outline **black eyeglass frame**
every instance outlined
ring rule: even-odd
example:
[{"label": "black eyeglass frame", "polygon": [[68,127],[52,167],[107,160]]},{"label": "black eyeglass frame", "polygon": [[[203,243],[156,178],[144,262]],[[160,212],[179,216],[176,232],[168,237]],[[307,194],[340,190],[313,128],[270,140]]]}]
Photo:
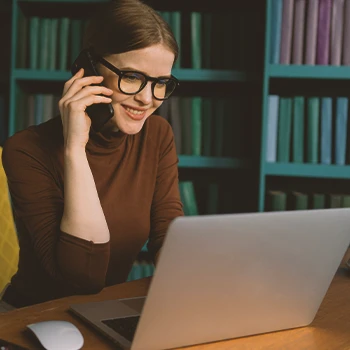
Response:
[{"label": "black eyeglass frame", "polygon": [[[132,71],[128,70],[122,71],[100,56],[96,56],[96,60],[102,64],[107,68],[113,72],[118,75],[119,79],[118,80],[118,87],[120,91],[124,94],[129,95],[135,95],[142,91],[149,81],[153,82],[151,85],[152,95],[156,100],[163,101],[168,99],[180,84],[178,79],[172,75],[170,77],[166,76],[162,77],[151,77],[141,72],[137,71]],[[122,77],[128,73],[136,73],[143,76],[145,80],[141,85],[138,91],[133,93],[128,93],[123,91],[120,86]],[[164,98],[159,98],[155,96],[154,91],[155,85],[162,79],[172,80],[176,83],[175,87],[170,95]]]}]

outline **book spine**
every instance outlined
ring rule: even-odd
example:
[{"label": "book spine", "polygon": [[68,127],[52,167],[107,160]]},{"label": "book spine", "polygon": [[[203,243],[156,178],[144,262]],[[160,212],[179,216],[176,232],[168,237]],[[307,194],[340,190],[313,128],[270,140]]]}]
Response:
[{"label": "book spine", "polygon": [[201,28],[202,28],[201,24],[202,14],[199,12],[192,12],[191,15],[191,42],[192,64],[192,68],[195,69],[201,69],[202,67],[201,45],[202,41],[201,34]]},{"label": "book spine", "polygon": [[321,116],[321,128],[320,135],[321,141],[320,160],[322,164],[331,164],[332,162],[332,104],[332,97],[321,97],[321,108],[320,112]]},{"label": "book spine", "polygon": [[305,100],[303,96],[295,96],[293,99],[293,116],[292,144],[293,142],[292,151],[292,162],[297,163],[302,163],[304,160],[304,114],[305,104],[304,100]]},{"label": "book spine", "polygon": [[318,0],[308,0],[306,17],[305,48],[305,54],[304,63],[307,65],[314,65],[316,61],[316,49],[317,35],[318,13]]},{"label": "book spine", "polygon": [[318,163],[319,159],[318,158],[318,152],[319,130],[319,97],[309,97],[307,105],[307,163]]},{"label": "book spine", "polygon": [[331,0],[319,0],[319,14],[318,18],[317,41],[317,45],[316,64],[321,65],[329,65],[329,53],[330,31],[331,9]]},{"label": "book spine", "polygon": [[336,100],[335,124],[335,164],[340,165],[345,165],[346,153],[346,138],[347,134],[348,114],[348,97],[337,97]]},{"label": "book spine", "polygon": [[278,124],[279,102],[279,95],[270,95],[268,101],[268,111],[267,132],[267,136],[266,159],[267,162],[276,162],[277,158],[277,128]]},{"label": "book spine", "polygon": [[292,97],[279,97],[279,104],[278,127],[277,152],[277,162],[290,162],[290,154],[291,134],[292,112]]},{"label": "book spine", "polygon": [[280,60],[280,50],[281,36],[282,18],[282,14],[283,2],[280,0],[271,0],[271,20],[272,18],[271,27],[271,32],[270,55],[270,64],[278,64]]},{"label": "book spine", "polygon": [[295,0],[294,17],[293,35],[292,56],[292,64],[296,64],[301,65],[303,61],[303,46],[304,36],[305,14],[305,10],[306,0]]},{"label": "book spine", "polygon": [[344,0],[333,0],[332,8],[331,27],[330,50],[330,64],[339,66],[341,63],[342,39],[343,37],[343,28],[344,6]]},{"label": "book spine", "polygon": [[291,50],[292,38],[293,24],[293,20],[294,0],[283,0],[282,26],[281,39],[280,62],[280,64],[290,64],[291,60]]},{"label": "book spine", "polygon": [[350,0],[345,0],[344,7],[344,18],[343,37],[342,48],[343,52],[342,53],[342,64],[345,65],[350,65]]}]

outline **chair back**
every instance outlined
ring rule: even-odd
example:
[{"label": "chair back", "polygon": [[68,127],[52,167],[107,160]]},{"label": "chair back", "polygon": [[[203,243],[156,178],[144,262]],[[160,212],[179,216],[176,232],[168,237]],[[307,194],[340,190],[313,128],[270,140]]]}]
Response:
[{"label": "chair back", "polygon": [[17,234],[13,216],[8,188],[6,175],[3,168],[1,159],[2,155],[2,147],[0,147],[0,295],[3,290],[17,270],[18,266],[19,247]]}]

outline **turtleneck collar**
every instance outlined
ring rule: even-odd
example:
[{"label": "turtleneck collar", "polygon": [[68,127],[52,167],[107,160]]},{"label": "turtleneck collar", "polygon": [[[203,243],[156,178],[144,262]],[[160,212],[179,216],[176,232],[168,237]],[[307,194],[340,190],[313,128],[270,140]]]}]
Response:
[{"label": "turtleneck collar", "polygon": [[87,150],[92,153],[110,153],[117,149],[125,140],[128,135],[124,133],[120,130],[118,131],[104,130],[99,132],[95,132],[91,128],[89,136],[89,140],[86,146]]}]

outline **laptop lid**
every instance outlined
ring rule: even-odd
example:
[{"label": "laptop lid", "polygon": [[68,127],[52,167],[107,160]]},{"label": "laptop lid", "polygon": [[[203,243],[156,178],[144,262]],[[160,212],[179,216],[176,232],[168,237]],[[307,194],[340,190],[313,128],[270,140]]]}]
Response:
[{"label": "laptop lid", "polygon": [[350,242],[350,209],[315,210],[180,217],[171,222],[132,345],[132,350],[165,349],[215,341],[297,327],[311,324]]}]

